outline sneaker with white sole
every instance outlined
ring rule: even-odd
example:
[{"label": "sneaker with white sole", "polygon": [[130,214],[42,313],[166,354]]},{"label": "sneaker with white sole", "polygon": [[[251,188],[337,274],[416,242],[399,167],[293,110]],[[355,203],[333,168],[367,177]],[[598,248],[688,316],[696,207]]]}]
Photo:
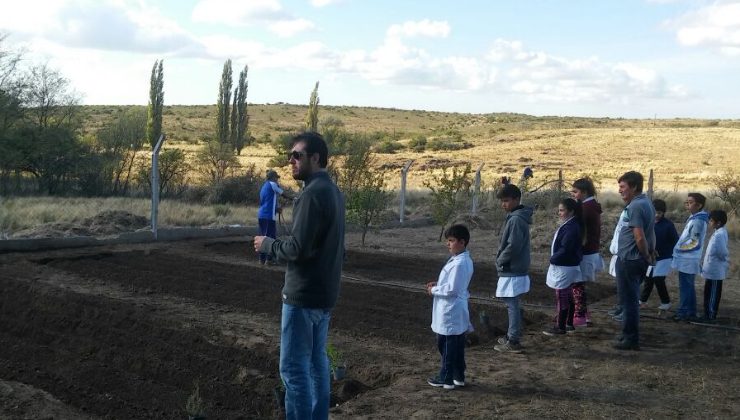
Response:
[{"label": "sneaker with white sole", "polygon": [[550,336],[556,336],[563,335],[567,334],[565,329],[560,329],[556,327],[552,327],[552,328],[544,330],[543,334]]},{"label": "sneaker with white sole", "polygon": [[440,387],[446,390],[451,390],[455,388],[455,387],[454,383],[446,383],[443,381],[438,377],[428,378],[428,384],[434,387]]},{"label": "sneaker with white sole", "polygon": [[465,383],[464,380],[453,380],[453,382],[454,386],[459,387],[465,387]]},{"label": "sneaker with white sole", "polygon": [[508,337],[506,336],[502,336],[504,337],[500,337],[497,339],[497,343],[503,345],[507,343],[508,341]]},{"label": "sneaker with white sole", "polygon": [[663,303],[658,306],[658,309],[662,311],[667,311],[671,308],[671,304],[670,302],[668,303]]},{"label": "sneaker with white sole", "polygon": [[494,346],[494,350],[499,352],[506,353],[522,353],[523,348],[520,343],[516,343],[509,341],[503,344],[499,344]]}]

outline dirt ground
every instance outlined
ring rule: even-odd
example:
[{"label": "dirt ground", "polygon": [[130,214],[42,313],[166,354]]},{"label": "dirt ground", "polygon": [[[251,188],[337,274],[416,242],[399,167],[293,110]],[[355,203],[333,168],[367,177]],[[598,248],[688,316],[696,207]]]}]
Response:
[{"label": "dirt ground", "polygon": [[[589,288],[594,325],[563,337],[547,337],[540,332],[552,322],[554,293],[544,285],[545,246],[536,248],[532,290],[525,298],[524,354],[501,354],[493,350],[496,338],[503,334],[507,323],[504,306],[494,298],[496,272],[491,263],[497,236],[495,230],[475,230],[471,249],[476,271],[472,284],[471,317],[476,329],[466,351],[468,386],[448,392],[428,386],[425,379],[437,371],[439,359],[430,325],[431,299],[423,293],[423,283],[435,279],[447,257],[435,226],[371,233],[366,248],[359,247],[359,235],[350,234],[340,299],[331,319],[330,340],[347,360],[348,378],[333,383],[332,418],[612,418],[738,418],[740,414],[740,356],[740,292],[737,286],[737,264],[723,291],[719,323],[712,326],[669,322],[670,312],[658,313],[656,295],[641,315],[642,351],[621,353],[610,346],[620,327],[605,314],[616,300],[613,281],[605,275]],[[25,419],[136,418],[186,418],[185,402],[198,382],[209,419],[279,418],[273,392],[278,383],[279,316],[283,269],[280,265],[261,267],[250,249],[250,237],[105,247],[0,255],[0,418]],[[668,288],[675,303],[678,299],[675,276],[670,276]],[[488,325],[481,324],[479,313],[484,310],[491,317]],[[697,296],[702,296],[703,282],[697,281]]]}]

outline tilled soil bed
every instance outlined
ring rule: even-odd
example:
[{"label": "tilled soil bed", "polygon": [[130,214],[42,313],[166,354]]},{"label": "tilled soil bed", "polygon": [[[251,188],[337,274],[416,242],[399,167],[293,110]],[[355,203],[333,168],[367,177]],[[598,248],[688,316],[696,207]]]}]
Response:
[{"label": "tilled soil bed", "polygon": [[[283,267],[258,265],[246,239],[206,240],[163,244],[133,245],[0,255],[0,418],[40,418],[53,411],[56,418],[185,418],[185,401],[198,382],[209,418],[279,418],[273,395],[278,379],[279,320]],[[555,339],[540,333],[551,323],[553,292],[544,285],[542,270],[533,272],[532,291],[525,297],[525,353],[503,355],[492,350],[496,340],[505,332],[507,319],[502,303],[490,297],[495,289],[495,270],[488,261],[476,261],[476,274],[471,285],[471,320],[475,327],[467,348],[468,386],[448,393],[426,385],[425,378],[435,373],[439,359],[430,327],[431,299],[423,293],[423,282],[435,279],[444,261],[439,252],[413,256],[385,251],[349,248],[339,302],[332,315],[329,340],[341,351],[348,365],[348,379],[333,382],[333,418],[441,418],[447,417],[564,418],[630,417],[643,418],[702,417],[735,418],[740,412],[736,374],[740,367],[738,348],[738,293],[730,287],[723,297],[723,311],[719,326],[699,326],[665,321],[670,314],[645,309],[641,322],[643,351],[622,353],[609,346],[620,327],[604,313],[614,302],[613,282],[603,281],[589,288],[595,326]],[[18,389],[38,394],[44,398],[21,398]],[[482,325],[479,315],[485,309],[491,323]]]}]

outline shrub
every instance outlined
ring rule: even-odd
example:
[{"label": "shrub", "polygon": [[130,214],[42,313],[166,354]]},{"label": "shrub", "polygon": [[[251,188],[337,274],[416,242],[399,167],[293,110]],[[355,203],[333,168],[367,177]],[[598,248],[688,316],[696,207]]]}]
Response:
[{"label": "shrub", "polygon": [[409,142],[409,146],[413,151],[420,152],[424,152],[427,146],[427,139],[424,135],[419,135],[415,137]]},{"label": "shrub", "polygon": [[210,186],[208,193],[205,198],[205,202],[212,204],[223,204],[227,203],[244,204],[257,204],[259,201],[259,192],[263,178],[256,174],[255,164],[251,164],[247,169],[244,174],[235,176],[230,176],[217,183]]},{"label": "shrub", "polygon": [[375,151],[378,153],[391,154],[395,153],[396,151],[404,148],[405,147],[398,142],[387,138],[384,140],[375,147]]},{"label": "shrub", "polygon": [[445,227],[458,210],[465,208],[463,204],[468,198],[470,194],[470,188],[472,184],[471,175],[472,173],[471,164],[467,163],[463,168],[453,167],[451,172],[447,172],[447,168],[443,168],[442,173],[438,175],[430,173],[431,180],[425,180],[424,185],[431,190],[431,204],[432,216],[436,224],[440,225],[442,229],[438,238],[441,242]]},{"label": "shrub", "polygon": [[460,139],[449,137],[443,136],[445,137],[439,137],[429,141],[428,146],[431,150],[435,151],[450,150],[459,150],[468,148],[473,146],[469,143],[465,142]]},{"label": "shrub", "polygon": [[723,201],[728,206],[731,213],[737,216],[740,209],[740,175],[736,175],[733,171],[718,176],[713,179],[715,188],[714,195]]}]

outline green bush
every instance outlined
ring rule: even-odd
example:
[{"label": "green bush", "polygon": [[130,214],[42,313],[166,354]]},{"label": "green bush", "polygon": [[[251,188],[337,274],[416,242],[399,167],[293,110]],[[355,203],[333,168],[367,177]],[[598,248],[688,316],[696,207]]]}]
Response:
[{"label": "green bush", "polygon": [[427,146],[427,139],[424,135],[419,135],[415,137],[409,142],[409,146],[413,151],[420,152],[424,152]]},{"label": "green bush", "polygon": [[375,151],[378,153],[391,154],[395,153],[395,152],[404,148],[404,146],[398,142],[390,139],[385,139],[375,147]]},{"label": "green bush", "polygon": [[220,182],[211,186],[205,200],[209,204],[223,204],[227,203],[242,204],[253,204],[255,205],[259,203],[259,192],[263,181],[263,177],[256,174],[256,170],[254,165],[250,165],[243,175],[233,176],[229,176],[225,178]]},{"label": "green bush", "polygon": [[455,150],[459,150],[468,148],[472,147],[472,145],[457,138],[444,136],[445,137],[439,137],[432,140],[428,144],[428,148],[434,151]]}]

